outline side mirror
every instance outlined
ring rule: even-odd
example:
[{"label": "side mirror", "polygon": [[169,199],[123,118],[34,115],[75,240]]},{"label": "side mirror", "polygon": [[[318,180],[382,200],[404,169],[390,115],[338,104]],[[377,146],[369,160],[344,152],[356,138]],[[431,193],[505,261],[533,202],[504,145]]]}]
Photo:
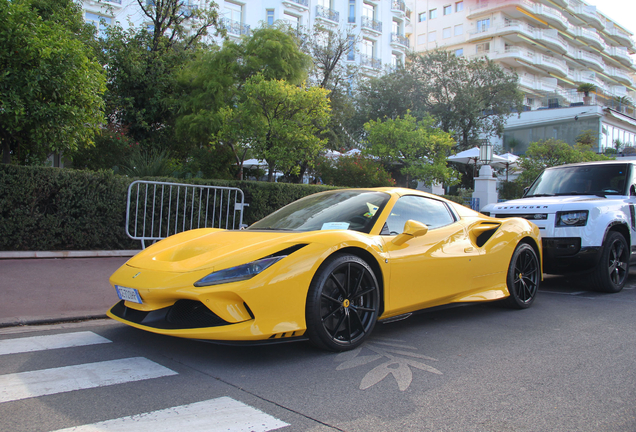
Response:
[{"label": "side mirror", "polygon": [[403,232],[397,236],[392,240],[392,243],[399,246],[412,239],[412,238],[419,237],[425,235],[428,231],[428,226],[420,222],[413,220],[407,220],[404,226]]},{"label": "side mirror", "polygon": [[632,184],[630,187],[630,196],[636,196],[636,185]]}]

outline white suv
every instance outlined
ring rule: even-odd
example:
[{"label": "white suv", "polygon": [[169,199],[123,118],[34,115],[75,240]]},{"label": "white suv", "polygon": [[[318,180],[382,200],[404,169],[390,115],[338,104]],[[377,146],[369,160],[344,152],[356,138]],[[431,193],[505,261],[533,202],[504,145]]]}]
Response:
[{"label": "white suv", "polygon": [[525,192],[523,198],[485,206],[481,213],[499,218],[520,217],[533,221],[540,229],[543,245],[543,262],[544,272],[552,274],[580,273],[590,271],[594,285],[599,290],[607,292],[617,292],[622,289],[628,276],[630,260],[636,244],[636,161],[603,161],[558,166],[546,169]]}]

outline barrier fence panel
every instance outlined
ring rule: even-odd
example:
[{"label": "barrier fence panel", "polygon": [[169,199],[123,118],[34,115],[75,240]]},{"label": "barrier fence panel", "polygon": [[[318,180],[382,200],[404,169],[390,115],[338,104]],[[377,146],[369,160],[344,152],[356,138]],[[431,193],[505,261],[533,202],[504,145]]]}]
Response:
[{"label": "barrier fence panel", "polygon": [[241,229],[243,221],[243,211],[245,206],[243,193],[239,188],[183,184],[140,180],[132,182],[128,188],[126,222],[126,233],[130,238],[141,241],[144,249],[147,241],[153,242],[177,233],[198,228],[208,228]]}]

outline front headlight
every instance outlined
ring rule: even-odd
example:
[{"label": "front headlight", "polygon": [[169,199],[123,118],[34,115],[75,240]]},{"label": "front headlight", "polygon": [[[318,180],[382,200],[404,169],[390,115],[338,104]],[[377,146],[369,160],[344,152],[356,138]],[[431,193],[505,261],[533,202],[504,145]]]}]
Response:
[{"label": "front headlight", "polygon": [[287,255],[282,256],[268,257],[242,265],[226,269],[211,273],[193,284],[196,287],[201,287],[227,283],[246,280],[252,278],[286,256]]},{"label": "front headlight", "polygon": [[581,226],[585,226],[587,222],[589,212],[587,210],[583,211],[571,211],[557,212],[556,217],[556,227]]}]

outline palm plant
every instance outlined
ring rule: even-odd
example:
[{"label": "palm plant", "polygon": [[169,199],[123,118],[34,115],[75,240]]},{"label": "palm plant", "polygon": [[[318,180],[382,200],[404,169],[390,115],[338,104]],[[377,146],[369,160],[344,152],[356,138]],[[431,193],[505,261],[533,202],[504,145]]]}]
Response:
[{"label": "palm plant", "polygon": [[578,86],[577,91],[577,92],[581,93],[585,93],[584,94],[585,97],[589,97],[589,93],[592,92],[596,91],[596,85],[589,83],[583,83]]}]

